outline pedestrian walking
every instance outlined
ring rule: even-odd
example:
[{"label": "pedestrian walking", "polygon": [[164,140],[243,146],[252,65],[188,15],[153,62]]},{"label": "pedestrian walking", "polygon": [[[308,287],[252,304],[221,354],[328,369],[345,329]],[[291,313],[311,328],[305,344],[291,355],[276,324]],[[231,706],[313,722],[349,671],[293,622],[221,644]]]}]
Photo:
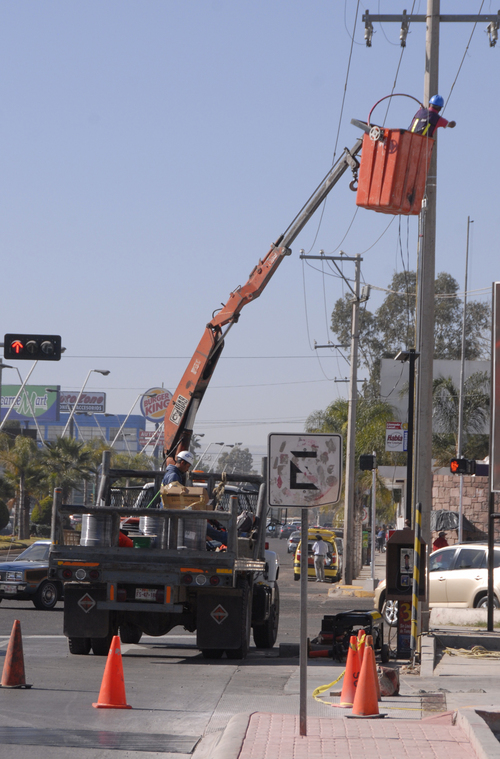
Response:
[{"label": "pedestrian walking", "polygon": [[328,552],[328,545],[322,538],[320,534],[316,534],[316,541],[313,545],[314,563],[316,578],[316,582],[325,582],[325,574],[324,570],[325,558]]}]

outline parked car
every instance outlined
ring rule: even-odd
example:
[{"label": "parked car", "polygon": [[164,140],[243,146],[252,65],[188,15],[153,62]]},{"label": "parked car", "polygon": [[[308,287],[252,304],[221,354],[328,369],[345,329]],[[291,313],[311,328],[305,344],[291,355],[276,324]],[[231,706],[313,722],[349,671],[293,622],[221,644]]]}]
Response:
[{"label": "parked car", "polygon": [[63,588],[61,584],[47,579],[49,550],[51,542],[46,540],[41,540],[35,542],[28,548],[11,561],[0,562],[0,599],[19,600],[31,600],[35,607],[40,610],[52,610],[63,595]]},{"label": "parked car", "polygon": [[[479,608],[487,606],[487,543],[461,543],[439,549],[430,555],[428,563],[429,585],[429,607],[464,608]],[[375,590],[375,606],[383,616],[386,623],[392,626],[397,623],[398,601],[386,600],[386,583],[384,579]],[[494,548],[494,607],[500,609],[500,545]]]},{"label": "parked car", "polygon": [[[316,535],[320,534],[323,539],[328,545],[328,553],[325,560],[325,580],[329,579],[332,583],[338,581],[340,577],[338,566],[338,557],[335,539],[335,533],[331,531],[316,528],[308,531],[308,577],[314,578],[316,575],[314,565],[313,546],[316,540]],[[293,566],[294,568],[294,580],[298,581],[300,577],[301,542],[299,542],[295,553]]]},{"label": "parked car", "polygon": [[301,539],[301,531],[294,531],[288,539],[287,550],[288,553],[294,553]]},{"label": "parked car", "polygon": [[282,525],[279,531],[279,539],[288,539],[292,533],[300,529],[300,525],[293,523],[289,523]]}]

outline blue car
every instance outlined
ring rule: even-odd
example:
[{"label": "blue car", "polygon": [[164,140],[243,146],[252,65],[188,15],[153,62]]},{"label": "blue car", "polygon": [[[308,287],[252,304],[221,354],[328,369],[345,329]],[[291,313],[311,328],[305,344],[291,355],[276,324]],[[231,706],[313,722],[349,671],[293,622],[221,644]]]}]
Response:
[{"label": "blue car", "polygon": [[48,572],[50,541],[40,541],[36,542],[11,561],[5,562],[0,562],[0,599],[21,600],[31,600],[35,607],[40,610],[52,610],[62,597],[63,591],[62,585],[47,578]]}]

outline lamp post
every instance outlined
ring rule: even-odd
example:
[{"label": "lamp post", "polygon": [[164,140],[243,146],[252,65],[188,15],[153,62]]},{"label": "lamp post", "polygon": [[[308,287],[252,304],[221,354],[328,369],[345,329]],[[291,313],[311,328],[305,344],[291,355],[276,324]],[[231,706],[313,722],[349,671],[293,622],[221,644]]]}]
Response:
[{"label": "lamp post", "polygon": [[1,357],[0,359],[0,422],[1,420],[1,407],[2,387],[2,373],[3,369],[12,369],[13,367],[9,365],[3,364]]},{"label": "lamp post", "polygon": [[[35,425],[39,436],[42,443],[43,447],[47,447],[42,435],[40,428],[37,421],[29,393],[25,390],[26,397],[33,419]],[[12,367],[5,365],[1,368],[15,368],[18,374],[19,379],[21,386],[23,381],[19,369],[16,367]],[[0,395],[1,393],[1,386],[0,388]]]},{"label": "lamp post", "polygon": [[106,376],[110,374],[110,370],[95,369],[91,369],[88,373],[84,382],[81,389],[76,401],[71,410],[70,415],[63,431],[61,437],[64,437],[67,430],[69,426],[72,421],[77,407],[86,385],[90,376],[92,372],[103,374],[101,375]]},{"label": "lamp post", "polygon": [[96,423],[102,438],[104,442],[107,442],[105,432],[98,422],[96,413],[91,412],[76,412],[77,417],[79,415],[85,416],[92,417]]},{"label": "lamp post", "polygon": [[128,413],[118,431],[110,446],[112,448],[119,437],[135,406],[140,397],[154,397],[155,393],[140,393],[134,401]]},{"label": "lamp post", "polygon": [[[241,444],[242,446],[242,442],[238,442],[234,444],[227,447],[234,448],[238,448]],[[231,470],[231,474],[234,473],[235,467],[235,465],[234,462]],[[227,461],[224,467],[223,472],[226,471],[227,465]]]},{"label": "lamp post", "polygon": [[[27,384],[28,380],[37,364],[39,360],[35,361],[28,374],[26,378],[22,384],[11,405],[7,411],[4,418],[0,424],[0,430],[2,430],[5,424],[19,397]],[[3,364],[3,368],[7,368],[7,366]]]},{"label": "lamp post", "polygon": [[201,465],[201,463],[207,453],[212,445],[215,445],[224,446],[224,442],[218,443],[220,442],[213,442],[209,443],[204,451],[201,456],[196,465],[198,469]]},{"label": "lamp post", "polygon": [[221,449],[220,449],[218,454],[215,458],[209,470],[209,474],[213,470],[219,459],[223,451],[224,447],[233,448],[234,448],[234,444],[227,444],[223,443]]}]

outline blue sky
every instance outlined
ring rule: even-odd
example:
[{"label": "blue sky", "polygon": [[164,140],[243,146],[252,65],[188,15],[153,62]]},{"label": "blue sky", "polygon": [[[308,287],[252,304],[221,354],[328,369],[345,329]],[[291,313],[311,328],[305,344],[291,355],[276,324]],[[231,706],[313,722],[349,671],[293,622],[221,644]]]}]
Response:
[{"label": "blue sky", "polygon": [[[87,387],[107,391],[108,412],[126,414],[137,394],[157,385],[174,391],[213,311],[221,306],[288,225],[345,146],[353,146],[359,134],[350,118],[366,119],[375,102],[393,91],[423,97],[425,25],[412,26],[401,62],[398,24],[376,25],[372,48],[364,47],[363,5],[351,2],[280,0],[142,0],[46,0],[0,4],[0,92],[2,275],[1,332],[59,333],[67,350],[59,364],[38,364],[30,382],[79,390],[90,368],[109,368],[109,377],[92,374]],[[228,336],[224,352],[198,414],[197,430],[209,441],[242,442],[251,449],[265,446],[269,432],[301,432],[307,415],[348,391],[333,379],[349,376],[349,367],[335,352],[313,350],[313,341],[327,342],[329,314],[346,287],[338,277],[324,276],[300,260],[298,251],[363,254],[362,279],[373,286],[369,309],[376,309],[394,272],[416,267],[417,221],[389,217],[357,208],[346,177],[332,192],[327,203],[303,231],[260,299],[246,307]],[[440,92],[448,101],[444,116],[457,121],[457,128],[439,133],[437,271],[451,271],[463,288],[467,216],[472,218],[469,283],[470,297],[490,298],[491,281],[500,278],[497,249],[499,236],[497,131],[499,111],[497,92],[500,47],[489,48],[484,24],[478,24],[458,76],[473,25],[441,24]],[[386,124],[407,127],[416,108],[408,98],[393,98]],[[478,13],[482,3],[441,1],[441,13]],[[412,3],[382,2],[367,5],[372,13],[399,13]],[[481,13],[496,12],[497,6],[485,1]],[[414,13],[425,13],[426,2],[415,2]],[[14,382],[16,373],[4,371],[4,383]],[[31,365],[18,362],[23,377]],[[346,263],[345,274],[352,277],[355,269]],[[385,118],[382,104],[373,114]]]}]

